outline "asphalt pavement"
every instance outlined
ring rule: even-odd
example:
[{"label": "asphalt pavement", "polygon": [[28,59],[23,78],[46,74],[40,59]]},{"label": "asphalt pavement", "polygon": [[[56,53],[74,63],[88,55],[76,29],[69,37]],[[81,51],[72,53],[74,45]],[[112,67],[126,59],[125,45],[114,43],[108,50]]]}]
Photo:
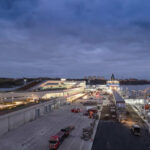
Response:
[{"label": "asphalt pavement", "polygon": [[50,136],[54,135],[58,132],[59,132],[61,128],[64,128],[70,125],[74,125],[75,129],[71,132],[70,136],[66,138],[59,148],[59,150],[90,150],[92,146],[92,140],[86,141],[85,141],[80,138],[82,131],[83,128],[89,126],[92,120],[87,117],[88,116],[83,116],[83,112],[79,113],[72,113],[70,110],[77,107],[84,111],[85,110],[85,106],[84,106],[78,102],[77,102],[70,105],[63,106],[58,109],[54,110],[51,112],[42,116],[38,119],[29,123],[26,124],[18,128],[7,133],[0,137],[0,150],[48,150],[48,141],[50,137]]},{"label": "asphalt pavement", "polygon": [[146,150],[150,149],[150,139],[143,131],[142,134],[140,137],[132,135],[129,128],[128,128],[122,124],[118,122],[112,121],[107,121],[101,120],[99,123],[97,130],[97,131],[92,148],[92,150]]},{"label": "asphalt pavement", "polygon": [[[110,114],[111,117],[110,109],[108,106],[104,106],[102,111],[101,120],[100,120],[98,125],[97,130],[93,144],[92,149],[93,150],[150,150],[150,138],[147,134],[146,129],[144,123],[134,111],[130,107],[126,107],[127,110],[125,111],[128,111],[128,115],[125,122],[123,123],[118,122],[117,119],[112,120],[112,118],[110,117],[106,119],[105,118],[105,114]],[[141,136],[135,136],[131,133],[130,129],[131,129],[130,121],[132,123],[136,122],[137,123],[141,126]]]}]

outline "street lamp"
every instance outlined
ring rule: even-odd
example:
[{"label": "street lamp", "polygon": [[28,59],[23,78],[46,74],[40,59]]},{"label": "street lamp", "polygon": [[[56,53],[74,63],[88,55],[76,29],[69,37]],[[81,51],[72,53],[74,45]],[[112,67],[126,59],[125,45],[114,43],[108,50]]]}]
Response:
[{"label": "street lamp", "polygon": [[13,104],[14,99],[13,95],[12,98],[12,102]]}]

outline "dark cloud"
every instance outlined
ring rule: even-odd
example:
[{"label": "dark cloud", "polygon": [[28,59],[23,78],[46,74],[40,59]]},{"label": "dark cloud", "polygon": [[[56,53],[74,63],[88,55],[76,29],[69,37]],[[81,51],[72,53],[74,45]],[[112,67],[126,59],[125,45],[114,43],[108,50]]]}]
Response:
[{"label": "dark cloud", "polygon": [[149,12],[150,4],[149,0],[104,0],[106,1],[98,0],[12,0],[0,0],[0,49],[1,53],[0,58],[0,76],[18,77],[27,76],[41,76],[82,77],[86,75],[100,75],[108,77],[113,72],[119,77],[126,77],[149,78],[150,48],[149,39],[150,41],[150,17]]}]

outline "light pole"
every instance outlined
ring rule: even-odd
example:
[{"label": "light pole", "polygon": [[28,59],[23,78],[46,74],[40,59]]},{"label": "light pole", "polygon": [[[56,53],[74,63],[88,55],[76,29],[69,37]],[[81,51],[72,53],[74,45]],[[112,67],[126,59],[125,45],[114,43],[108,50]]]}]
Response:
[{"label": "light pole", "polygon": [[2,103],[2,98],[0,93],[0,103]]},{"label": "light pole", "polygon": [[13,104],[14,99],[13,95],[12,98],[12,102]]}]

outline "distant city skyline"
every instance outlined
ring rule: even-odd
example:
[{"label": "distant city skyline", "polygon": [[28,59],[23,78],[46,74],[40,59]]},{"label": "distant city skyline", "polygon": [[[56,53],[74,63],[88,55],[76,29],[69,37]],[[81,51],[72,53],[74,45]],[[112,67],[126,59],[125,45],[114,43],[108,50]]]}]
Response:
[{"label": "distant city skyline", "polygon": [[109,78],[113,72],[117,78],[128,78],[149,79],[150,69],[150,18],[149,7],[150,9],[150,1],[146,0],[104,0],[106,1],[98,0],[51,0],[1,0],[0,3],[0,77],[51,77],[74,78],[84,78],[84,76],[104,76],[105,78]]}]

